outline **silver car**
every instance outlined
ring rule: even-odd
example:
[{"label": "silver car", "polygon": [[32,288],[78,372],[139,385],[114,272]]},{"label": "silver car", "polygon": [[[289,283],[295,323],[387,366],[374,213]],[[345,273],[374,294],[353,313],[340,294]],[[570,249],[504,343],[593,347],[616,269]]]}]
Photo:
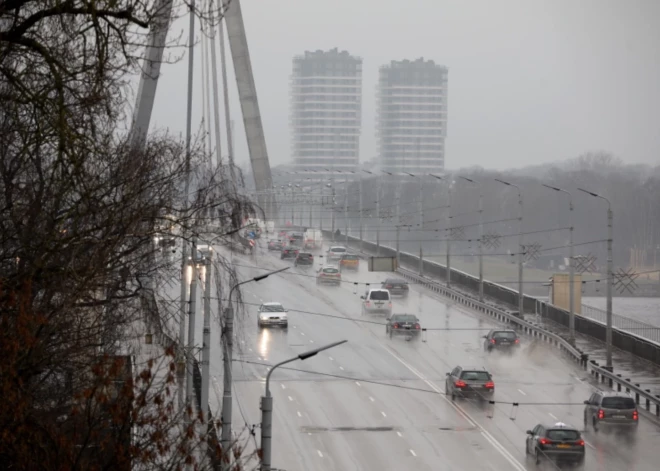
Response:
[{"label": "silver car", "polygon": [[597,391],[585,402],[584,419],[585,431],[590,425],[596,433],[602,428],[617,430],[628,432],[636,432],[639,421],[639,416],[636,403],[632,396],[626,393],[610,391]]},{"label": "silver car", "polygon": [[288,328],[288,314],[284,307],[280,303],[274,302],[269,302],[261,305],[258,310],[258,327],[261,328],[268,326],[279,326],[285,329]]}]

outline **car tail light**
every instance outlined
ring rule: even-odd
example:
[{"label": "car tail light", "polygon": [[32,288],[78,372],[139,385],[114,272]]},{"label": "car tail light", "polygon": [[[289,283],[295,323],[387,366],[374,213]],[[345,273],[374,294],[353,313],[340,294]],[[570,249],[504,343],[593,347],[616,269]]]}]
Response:
[{"label": "car tail light", "polygon": [[585,443],[586,442],[582,439],[581,439],[577,441],[577,445],[583,447],[584,447]]},{"label": "car tail light", "polygon": [[598,414],[598,419],[604,419],[605,417],[605,413],[603,409],[599,409]]},{"label": "car tail light", "polygon": [[515,344],[519,344],[520,343],[520,339],[516,338],[514,342]]},{"label": "car tail light", "polygon": [[495,339],[491,339],[490,342],[492,344],[496,344],[496,340]]},{"label": "car tail light", "polygon": [[633,410],[633,414],[632,416],[633,420],[638,420],[638,412],[637,410]]},{"label": "car tail light", "polygon": [[552,441],[545,438],[540,438],[539,440],[539,444],[543,445],[547,445],[552,444]]},{"label": "car tail light", "polygon": [[399,328],[399,324],[397,323],[396,322],[393,326],[394,329],[398,329]]},{"label": "car tail light", "polygon": [[421,328],[420,324],[418,323],[415,324],[415,329],[418,330]]},{"label": "car tail light", "polygon": [[392,288],[392,285],[389,285],[389,284],[384,287],[388,289]]},{"label": "car tail light", "polygon": [[370,306],[370,301],[367,301],[365,302],[366,306]]},{"label": "car tail light", "polygon": [[455,387],[462,388],[467,386],[467,385],[464,381],[460,380],[457,380],[455,383]]},{"label": "car tail light", "polygon": [[389,305],[390,309],[392,307],[392,303],[390,300]]},{"label": "car tail light", "polygon": [[493,381],[489,381],[485,383],[485,388],[490,389],[494,389],[494,385],[495,386]]}]

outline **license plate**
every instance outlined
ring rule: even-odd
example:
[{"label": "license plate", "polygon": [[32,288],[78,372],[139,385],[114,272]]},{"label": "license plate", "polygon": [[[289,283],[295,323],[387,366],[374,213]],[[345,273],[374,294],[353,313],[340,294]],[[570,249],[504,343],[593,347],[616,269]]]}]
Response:
[{"label": "license plate", "polygon": [[559,444],[557,447],[561,449],[566,449],[571,448],[571,445],[567,444]]},{"label": "license plate", "polygon": [[619,419],[623,419],[626,418],[625,415],[614,415],[611,417]]}]

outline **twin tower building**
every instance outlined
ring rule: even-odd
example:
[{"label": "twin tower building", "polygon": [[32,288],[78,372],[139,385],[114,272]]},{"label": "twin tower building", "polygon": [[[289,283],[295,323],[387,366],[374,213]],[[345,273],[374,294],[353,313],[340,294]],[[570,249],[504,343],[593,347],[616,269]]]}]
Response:
[{"label": "twin tower building", "polygon": [[[325,173],[326,169],[335,172],[357,171],[359,161],[359,139],[361,130],[362,74],[362,59],[336,49],[328,51],[307,52],[293,59],[293,72],[291,78],[291,103],[292,153],[296,170]],[[389,172],[423,174],[444,172],[445,141],[447,122],[447,98],[448,68],[421,58],[416,60],[393,61],[388,65],[380,67],[377,89],[377,103],[376,130],[378,145],[377,163],[382,170]]]}]

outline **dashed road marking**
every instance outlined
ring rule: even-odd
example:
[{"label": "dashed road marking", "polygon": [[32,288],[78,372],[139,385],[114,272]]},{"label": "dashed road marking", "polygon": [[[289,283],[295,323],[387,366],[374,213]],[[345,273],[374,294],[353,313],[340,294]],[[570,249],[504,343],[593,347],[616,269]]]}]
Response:
[{"label": "dashed road marking", "polygon": [[411,449],[409,450],[411,454],[415,457],[417,456],[414,450]]},{"label": "dashed road marking", "polygon": [[251,348],[247,349],[251,352],[253,351]]},{"label": "dashed road marking", "polygon": [[595,450],[596,448],[595,446],[585,440],[585,443],[591,448]]},{"label": "dashed road marking", "polygon": [[317,452],[320,458],[323,458],[323,455],[321,451],[319,450],[317,450]]},{"label": "dashed road marking", "polygon": [[297,413],[298,417],[302,417],[302,415],[300,411],[297,411]]},{"label": "dashed road marking", "polygon": [[398,431],[396,432],[399,437],[403,437],[402,436],[401,432]]},{"label": "dashed road marking", "polygon": [[339,366],[339,369],[343,371],[345,369],[341,366]]},{"label": "dashed road marking", "polygon": [[357,381],[355,382],[358,387],[361,387],[361,384]]},{"label": "dashed road marking", "polygon": [[301,335],[304,336],[305,336],[305,333],[304,332],[300,332]]},{"label": "dashed road marking", "polygon": [[552,413],[548,413],[553,419],[558,420],[558,418],[554,415]]},{"label": "dashed road marking", "polygon": [[284,384],[281,384],[281,388],[283,389],[287,389],[286,388]]},{"label": "dashed road marking", "polygon": [[387,417],[386,413],[382,411],[381,410],[381,415],[382,413],[383,417]]},{"label": "dashed road marking", "polygon": [[310,340],[310,343],[314,343],[314,340]]},{"label": "dashed road marking", "polygon": [[331,361],[333,361],[333,357],[330,356],[329,359]]},{"label": "dashed road marking", "polygon": [[526,395],[526,393],[520,389],[517,390],[523,395]]},{"label": "dashed road marking", "polygon": [[293,401],[293,398],[290,396],[288,396],[288,399],[291,401]]},{"label": "dashed road marking", "polygon": [[369,396],[369,398],[371,402],[375,402],[375,399],[373,397]]}]

